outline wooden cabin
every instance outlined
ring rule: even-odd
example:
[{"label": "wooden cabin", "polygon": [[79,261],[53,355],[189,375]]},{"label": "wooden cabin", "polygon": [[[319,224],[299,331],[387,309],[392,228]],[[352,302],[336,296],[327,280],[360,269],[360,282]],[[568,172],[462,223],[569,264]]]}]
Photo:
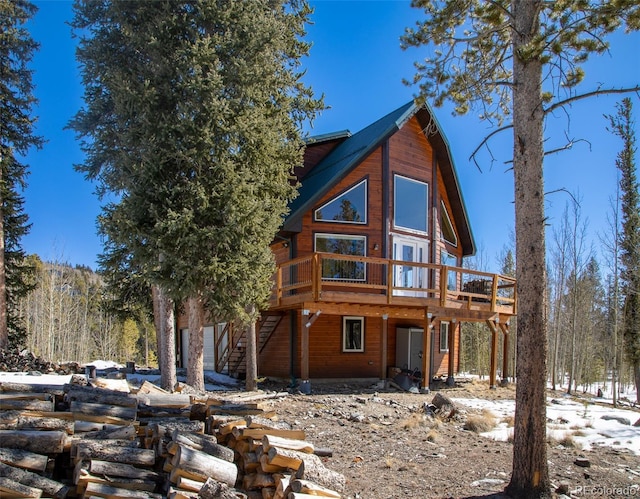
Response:
[{"label": "wooden cabin", "polygon": [[[262,311],[258,331],[258,375],[303,380],[323,378],[386,378],[400,369],[420,374],[424,388],[437,375],[452,381],[460,366],[460,324],[467,321],[486,322],[492,335],[491,384],[496,383],[498,335],[503,334],[507,348],[509,318],[516,313],[515,281],[506,276],[463,269],[462,258],[474,254],[475,246],[448,142],[431,109],[409,102],[353,135],[346,131],[309,138],[303,168],[295,172],[300,182],[299,196],[291,203],[289,214],[271,246],[277,265],[269,309]],[[244,332],[224,325],[210,325],[205,336],[205,367],[234,374],[244,373]],[[185,318],[177,325],[187,327]]]}]

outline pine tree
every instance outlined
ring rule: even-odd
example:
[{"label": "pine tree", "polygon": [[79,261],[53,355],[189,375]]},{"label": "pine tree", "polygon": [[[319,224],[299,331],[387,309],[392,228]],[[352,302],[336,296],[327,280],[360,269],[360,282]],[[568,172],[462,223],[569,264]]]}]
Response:
[{"label": "pine tree", "polygon": [[[541,0],[521,0],[485,2],[480,0],[415,0],[412,4],[425,10],[426,19],[404,33],[403,46],[433,45],[436,49],[431,56],[416,64],[417,71],[412,83],[419,84],[420,99],[433,98],[438,106],[448,99],[455,103],[455,111],[461,115],[477,105],[483,118],[512,131],[516,238],[516,273],[519,299],[517,350],[518,355],[513,470],[507,491],[516,498],[551,497],[546,453],[546,419],[545,414],[547,339],[546,299],[547,295],[543,169],[544,148],[543,127],[545,116],[557,109],[585,96],[574,92],[584,75],[581,65],[592,53],[601,53],[607,50],[606,35],[625,25],[628,30],[640,29],[640,5],[635,0],[623,0],[614,4],[607,2],[545,2]],[[599,89],[592,94],[624,91],[619,89]],[[512,118],[511,124],[502,126],[505,118]]]},{"label": "pine tree", "polygon": [[622,230],[620,235],[621,271],[621,278],[622,294],[624,302],[623,317],[623,333],[626,355],[633,369],[635,381],[637,402],[640,402],[640,194],[636,171],[635,155],[637,150],[635,135],[635,121],[632,114],[632,104],[630,98],[625,98],[617,106],[617,114],[613,116],[607,116],[610,124],[610,131],[623,140],[623,149],[617,154],[616,165],[621,174],[620,180],[622,223]]},{"label": "pine tree", "polygon": [[[71,126],[90,141],[84,142],[88,158],[80,168],[89,178],[99,180],[103,193],[115,192],[120,198],[106,208],[100,226],[117,247],[125,248],[136,268],[168,298],[178,303],[190,303],[190,358],[187,382],[203,389],[202,356],[202,307],[206,307],[210,317],[247,324],[256,320],[257,311],[267,300],[274,263],[268,246],[281,223],[289,200],[296,194],[289,180],[291,170],[302,163],[303,142],[300,135],[301,121],[312,117],[321,104],[300,81],[299,63],[310,47],[300,40],[309,11],[305,2],[252,1],[122,2],[104,0],[99,2],[76,2],[75,29],[82,34],[78,55],[83,67],[86,109],[78,113]],[[168,367],[170,348],[165,344],[159,353],[163,366]]]},{"label": "pine tree", "polygon": [[28,216],[23,211],[24,199],[21,193],[25,186],[29,167],[20,160],[31,147],[41,147],[41,138],[34,134],[35,118],[30,114],[36,101],[33,95],[32,71],[27,67],[38,45],[30,36],[24,25],[36,14],[37,8],[27,0],[0,0],[0,7],[0,349],[24,344],[26,332],[21,318],[17,312],[17,301],[36,285],[33,279],[34,269],[29,264],[20,245],[21,238],[29,232]]}]

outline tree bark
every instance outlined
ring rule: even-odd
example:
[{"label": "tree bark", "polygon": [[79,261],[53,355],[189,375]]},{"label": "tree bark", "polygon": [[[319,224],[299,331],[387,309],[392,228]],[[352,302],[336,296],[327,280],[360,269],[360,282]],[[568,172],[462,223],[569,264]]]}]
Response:
[{"label": "tree bark", "polygon": [[[9,343],[7,318],[7,298],[6,279],[5,256],[5,242],[4,219],[4,210],[2,210],[2,206],[3,200],[1,195],[0,197],[0,350],[8,349]],[[3,170],[0,174],[0,181],[6,182],[6,175]],[[2,158],[0,155],[0,161]]]},{"label": "tree bark", "polygon": [[[257,390],[257,351],[256,328],[256,321],[252,320],[247,328],[246,335],[246,380],[245,387],[247,391],[253,391]],[[255,306],[252,306],[250,315],[253,317],[255,314]]]},{"label": "tree bark", "polygon": [[188,299],[188,318],[189,338],[188,355],[187,378],[187,384],[191,386],[196,390],[201,392],[205,391],[204,376],[204,357],[203,353],[204,347],[204,308],[202,300],[200,296],[193,296]]},{"label": "tree bark", "polygon": [[159,356],[161,360],[160,368],[161,372],[161,387],[168,391],[173,392],[177,381],[176,366],[176,352],[175,348],[176,342],[174,314],[174,304],[172,299],[166,294],[165,290],[158,287],[158,302],[160,314],[161,348],[161,352]]},{"label": "tree bark", "polygon": [[162,353],[163,347],[162,336],[162,323],[161,318],[162,314],[160,301],[161,295],[158,285],[153,285],[151,289],[152,293],[153,314],[155,330],[156,330],[156,346],[158,367],[162,366]]},{"label": "tree bark", "polygon": [[519,300],[517,342],[517,379],[514,433],[513,468],[507,492],[515,498],[541,498],[551,497],[546,448],[546,408],[545,404],[547,343],[545,233],[543,170],[543,147],[542,62],[535,56],[527,56],[527,44],[532,43],[539,32],[539,14],[542,2],[531,0],[512,0],[513,27],[513,70],[514,74],[513,107],[515,210],[516,240],[516,274]]}]

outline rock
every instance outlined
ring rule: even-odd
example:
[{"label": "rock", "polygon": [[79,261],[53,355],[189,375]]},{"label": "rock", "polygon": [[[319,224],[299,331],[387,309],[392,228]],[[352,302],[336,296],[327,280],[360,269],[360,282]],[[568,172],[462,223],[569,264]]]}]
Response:
[{"label": "rock", "polygon": [[556,488],[556,493],[560,495],[568,495],[570,491],[569,489],[569,485],[568,484],[563,482]]},{"label": "rock", "polygon": [[636,427],[640,427],[640,419],[638,419],[634,424],[633,426]]},{"label": "rock", "polygon": [[590,467],[591,465],[590,461],[586,458],[582,457],[579,457],[574,460],[574,464],[577,466],[581,467],[586,468]]},{"label": "rock", "polygon": [[349,420],[355,422],[362,423],[366,420],[365,416],[359,413],[354,413],[350,415]]},{"label": "rock", "polygon": [[609,421],[615,421],[619,422],[619,423],[627,426],[631,425],[631,421],[627,418],[621,417],[623,416],[609,415],[605,415],[601,416],[601,419]]}]

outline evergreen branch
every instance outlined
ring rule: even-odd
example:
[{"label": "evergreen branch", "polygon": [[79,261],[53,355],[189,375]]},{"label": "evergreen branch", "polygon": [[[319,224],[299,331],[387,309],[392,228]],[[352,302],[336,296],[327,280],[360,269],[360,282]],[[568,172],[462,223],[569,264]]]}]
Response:
[{"label": "evergreen branch", "polygon": [[640,85],[636,85],[638,86],[618,89],[600,89],[570,97],[554,104],[543,110],[545,115],[550,113],[556,109],[576,101],[591,97],[600,95],[629,93],[636,92],[640,92]]}]

